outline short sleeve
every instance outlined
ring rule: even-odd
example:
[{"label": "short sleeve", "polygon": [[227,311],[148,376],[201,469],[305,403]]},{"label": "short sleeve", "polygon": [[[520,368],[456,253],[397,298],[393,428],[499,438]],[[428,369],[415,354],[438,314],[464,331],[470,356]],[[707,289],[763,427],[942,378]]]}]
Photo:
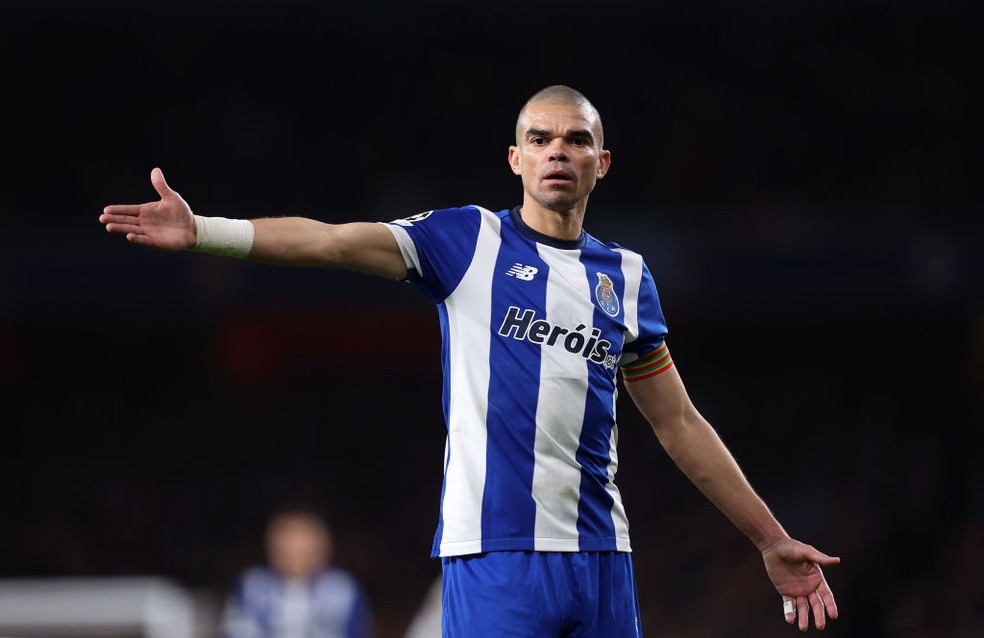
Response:
[{"label": "short sleeve", "polygon": [[453,291],[464,275],[472,260],[481,223],[481,211],[476,207],[471,206],[459,208],[437,209],[385,223],[396,239],[408,270],[407,280],[435,303],[440,303]]},{"label": "short sleeve", "polygon": [[[663,346],[668,330],[654,279],[641,257],[637,257],[638,264],[634,279],[638,280],[637,302],[632,323],[623,348],[619,365],[624,366],[650,354]],[[631,278],[627,274],[627,287]]]}]

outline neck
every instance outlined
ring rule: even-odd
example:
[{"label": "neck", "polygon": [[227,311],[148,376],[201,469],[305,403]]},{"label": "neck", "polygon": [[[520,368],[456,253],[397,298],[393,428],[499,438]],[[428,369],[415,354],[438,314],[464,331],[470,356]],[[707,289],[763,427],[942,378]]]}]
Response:
[{"label": "neck", "polygon": [[581,235],[586,205],[583,203],[569,210],[559,211],[545,208],[530,198],[524,198],[524,202],[520,210],[520,214],[524,222],[532,229],[544,235],[558,239],[569,240],[577,240]]}]

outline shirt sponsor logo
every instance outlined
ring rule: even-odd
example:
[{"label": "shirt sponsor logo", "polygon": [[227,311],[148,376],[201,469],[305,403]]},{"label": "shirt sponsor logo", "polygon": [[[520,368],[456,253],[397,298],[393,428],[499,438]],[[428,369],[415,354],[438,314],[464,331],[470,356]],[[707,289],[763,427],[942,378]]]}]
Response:
[{"label": "shirt sponsor logo", "polygon": [[594,326],[588,333],[586,324],[580,324],[573,328],[568,328],[552,324],[545,320],[535,318],[536,312],[532,309],[521,309],[516,306],[510,306],[498,330],[498,335],[552,347],[561,347],[573,354],[577,354],[586,359],[599,364],[608,369],[614,369],[617,357],[608,353],[613,343],[600,337],[602,331]]},{"label": "shirt sponsor logo", "polygon": [[603,273],[597,271],[598,283],[595,289],[595,297],[599,305],[606,314],[613,317],[617,315],[619,311],[619,300],[614,289],[614,285],[610,278]]},{"label": "shirt sponsor logo", "polygon": [[505,274],[523,281],[532,281],[537,273],[539,268],[532,266],[527,266],[517,262],[508,269]]}]

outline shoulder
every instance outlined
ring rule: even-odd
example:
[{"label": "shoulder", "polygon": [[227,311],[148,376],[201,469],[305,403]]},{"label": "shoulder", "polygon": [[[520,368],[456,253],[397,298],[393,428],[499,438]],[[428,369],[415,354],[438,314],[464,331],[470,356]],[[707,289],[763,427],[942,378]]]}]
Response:
[{"label": "shoulder", "polygon": [[639,253],[616,242],[610,241],[604,241],[596,237],[585,231],[585,247],[595,251],[617,253],[625,256],[629,256],[641,258]]},{"label": "shoulder", "polygon": [[342,569],[335,567],[331,567],[320,573],[314,581],[314,590],[317,597],[323,600],[332,600],[344,607],[353,604],[364,597],[364,590],[360,581],[352,574]]},{"label": "shoulder", "polygon": [[238,577],[235,588],[241,596],[249,598],[267,592],[280,586],[281,580],[269,567],[261,565],[257,565],[245,569]]},{"label": "shoulder", "polygon": [[358,579],[350,572],[342,568],[336,567],[330,567],[322,572],[318,577],[319,582],[329,585],[358,589],[360,586]]},{"label": "shoulder", "polygon": [[278,578],[271,568],[265,565],[257,565],[246,568],[242,573],[239,579],[244,582],[256,582],[277,580]]}]

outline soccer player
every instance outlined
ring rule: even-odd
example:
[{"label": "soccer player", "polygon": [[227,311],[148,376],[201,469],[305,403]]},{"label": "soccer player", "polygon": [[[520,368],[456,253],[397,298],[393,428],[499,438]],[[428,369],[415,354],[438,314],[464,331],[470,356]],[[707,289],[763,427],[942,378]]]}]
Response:
[{"label": "soccer player", "polygon": [[373,620],[367,597],[361,584],[349,573],[334,565],[332,536],[325,519],[318,511],[306,506],[288,506],[272,514],[267,523],[265,542],[267,559],[265,563],[249,567],[240,575],[225,602],[218,638],[373,638]]},{"label": "soccer player", "polygon": [[140,205],[108,205],[99,219],[109,232],[123,234],[132,243],[169,251],[194,250],[272,264],[350,269],[410,283],[437,305],[443,341],[443,408],[447,430],[441,509],[432,555],[441,556],[444,588],[443,634],[452,637],[620,637],[641,635],[627,520],[614,478],[617,467],[615,401],[618,372],[633,400],[678,468],[754,543],[783,602],[784,620],[806,631],[811,613],[819,630],[838,610],[821,568],[840,561],[790,537],[750,485],[729,451],[691,402],[666,345],[667,329],[653,277],[639,253],[591,237],[582,227],[590,193],[611,167],[599,112],[579,91],[557,84],[532,95],[520,111],[507,161],[524,186],[522,204],[496,213],[477,206],[429,211],[387,223],[358,222],[334,225],[299,217],[232,219],[196,215],[155,167],[150,179],[161,199]]}]

